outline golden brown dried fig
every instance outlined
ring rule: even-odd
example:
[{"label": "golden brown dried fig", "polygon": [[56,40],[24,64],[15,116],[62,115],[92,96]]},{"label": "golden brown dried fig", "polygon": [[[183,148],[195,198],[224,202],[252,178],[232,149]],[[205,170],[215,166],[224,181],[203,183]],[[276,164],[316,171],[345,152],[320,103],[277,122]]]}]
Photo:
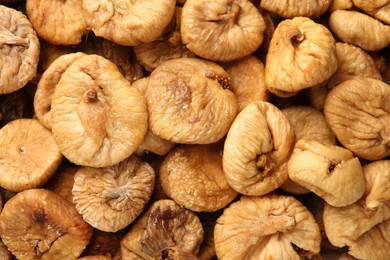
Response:
[{"label": "golden brown dried fig", "polygon": [[292,18],[302,16],[314,18],[319,16],[326,12],[326,11],[330,6],[333,0],[322,0],[312,1],[292,0],[294,1],[288,0],[261,0],[260,3],[260,7],[270,12],[275,13],[285,18]]},{"label": "golden brown dried fig", "polygon": [[29,19],[40,37],[46,41],[55,45],[75,45],[81,42],[82,36],[86,34],[89,30],[83,12],[82,5],[82,1],[74,0],[26,0],[26,8]]},{"label": "golden brown dried fig", "polygon": [[214,231],[214,240],[218,259],[295,259],[300,260],[300,254],[311,256],[319,253],[320,249],[321,236],[318,225],[312,215],[305,206],[293,197],[273,194],[260,197],[255,197],[243,196],[239,201],[232,204],[224,210],[223,214],[217,221]]},{"label": "golden brown dried fig", "polygon": [[46,183],[55,172],[62,160],[62,156],[54,140],[52,133],[44,127],[35,119],[16,119],[0,129],[0,186],[4,188],[15,192],[38,187]]},{"label": "golden brown dried fig", "polygon": [[73,198],[73,202],[78,212],[82,215],[84,220],[97,229],[108,232],[115,232],[124,228],[134,221],[135,218],[142,212],[152,193],[154,186],[155,176],[153,168],[148,164],[134,155],[114,166],[102,168],[81,167],[75,175],[74,180],[74,185],[72,190]]},{"label": "golden brown dried fig", "polygon": [[237,102],[233,93],[229,90],[230,86],[230,79],[228,74],[220,66],[213,62],[195,58],[180,58],[167,61],[162,64],[155,69],[150,76],[145,94],[149,112],[149,127],[155,135],[167,140],[178,143],[197,144],[203,144],[214,143],[224,137],[236,115],[237,111]]},{"label": "golden brown dried fig", "polygon": [[269,97],[269,90],[265,87],[264,76],[264,67],[263,63],[259,59],[252,55],[224,64],[223,66],[225,70],[230,76],[231,80],[231,84],[230,88],[237,98],[238,106],[238,113],[246,106],[251,102],[256,101],[268,101]]},{"label": "golden brown dried fig", "polygon": [[325,101],[324,112],[328,124],[342,145],[358,156],[368,160],[378,160],[390,155],[390,86],[380,80],[369,78],[358,78],[345,81],[334,88],[329,93]]},{"label": "golden brown dried fig", "polygon": [[237,196],[237,192],[231,188],[225,177],[222,165],[222,156],[223,148],[221,144],[212,144],[208,145],[182,145],[177,147],[166,156],[160,168],[160,180],[165,193],[177,203],[193,211],[213,212],[223,208],[227,205]]},{"label": "golden brown dried fig", "polygon": [[76,49],[69,46],[64,46],[54,45],[41,39],[40,40],[40,57],[38,65],[38,71],[42,72],[46,71],[49,67],[51,63],[52,63],[58,58],[63,55],[70,54],[76,52]]},{"label": "golden brown dried fig", "polygon": [[362,13],[356,11],[342,10],[337,10],[332,12],[329,18],[329,23],[332,31],[344,42],[352,44],[368,51],[375,51],[383,49],[390,44],[390,26],[384,24],[374,18]]},{"label": "golden brown dried fig", "polygon": [[99,55],[86,55],[73,62],[63,74],[55,89],[52,100],[52,107],[51,114],[53,135],[63,155],[72,162],[79,165],[94,167],[106,167],[119,163],[132,154],[143,140],[148,128],[147,122],[148,114],[144,97],[137,89],[130,87],[130,83],[124,77],[113,63]]},{"label": "golden brown dried fig", "polygon": [[388,0],[353,0],[353,4],[358,8],[365,12],[367,14],[389,25],[390,25],[390,1]]},{"label": "golden brown dried fig", "polygon": [[130,230],[121,242],[121,252],[123,260],[136,259],[196,259],[195,256],[198,252],[203,239],[203,228],[199,219],[194,213],[187,209],[181,207],[172,200],[159,200],[154,203],[131,228]]},{"label": "golden brown dried fig", "polygon": [[278,24],[271,40],[269,50],[267,54],[265,66],[265,82],[266,86],[270,91],[279,96],[290,96],[303,89],[315,86],[322,83],[330,77],[337,70],[337,62],[335,45],[335,41],[330,31],[324,26],[315,22],[308,18],[304,17],[298,17],[285,20]]},{"label": "golden brown dried fig", "polygon": [[80,216],[72,204],[53,192],[45,189],[31,189],[20,192],[8,201],[0,215],[0,235],[4,243],[17,259],[75,259],[80,256],[90,240],[92,233],[92,229]]},{"label": "golden brown dried fig", "polygon": [[173,17],[176,0],[159,0],[137,1],[133,1],[93,0],[83,0],[82,3],[87,22],[89,26],[96,35],[107,39],[117,44],[127,46],[134,46],[141,43],[152,42],[160,36]]},{"label": "golden brown dried fig", "polygon": [[39,57],[40,47],[39,41],[35,31],[34,31],[30,22],[26,16],[23,13],[12,8],[0,5],[0,13],[1,17],[0,30],[1,60],[0,68],[1,72],[0,85],[0,95],[13,92],[23,87],[36,75]]},{"label": "golden brown dried fig", "polygon": [[340,9],[342,10],[346,10],[350,9],[354,6],[352,0],[333,0],[330,7],[329,6],[329,11],[332,12]]},{"label": "golden brown dried fig", "polygon": [[263,17],[254,5],[249,0],[218,0],[214,1],[202,0],[187,0],[183,8],[181,27],[182,42],[193,52],[206,59],[216,61],[230,61],[236,59],[242,58],[254,52],[261,44],[263,40],[263,33],[265,29],[265,23]]},{"label": "golden brown dried fig", "polygon": [[72,203],[73,203],[73,199],[72,190],[74,183],[74,177],[76,173],[79,169],[79,167],[74,165],[61,165],[57,170],[55,173],[43,187],[44,188],[53,191],[68,201]]},{"label": "golden brown dried fig", "polygon": [[281,186],[286,180],[288,176],[287,171],[287,162],[294,145],[294,132],[286,116],[276,107],[269,102],[261,101],[253,102],[243,109],[236,117],[227,135],[224,146],[223,157],[223,168],[227,179],[232,188],[240,193],[253,196],[258,196],[266,194]]}]

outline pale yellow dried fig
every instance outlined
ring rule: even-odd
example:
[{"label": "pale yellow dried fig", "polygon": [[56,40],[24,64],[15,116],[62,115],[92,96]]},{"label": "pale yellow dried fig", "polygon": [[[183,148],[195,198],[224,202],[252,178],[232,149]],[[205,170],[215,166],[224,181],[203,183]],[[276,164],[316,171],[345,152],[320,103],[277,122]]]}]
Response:
[{"label": "pale yellow dried fig", "polygon": [[195,58],[180,58],[167,61],[158,66],[150,75],[145,95],[146,100],[149,112],[149,127],[155,135],[167,140],[178,143],[195,144],[206,144],[216,142],[226,135],[229,128],[237,113],[237,101],[233,93],[229,90],[230,86],[230,80],[229,76],[223,68],[213,62]]},{"label": "pale yellow dried fig", "polygon": [[314,18],[319,16],[326,12],[330,6],[333,0],[319,0],[315,1],[289,0],[261,0],[260,3],[260,7],[270,12],[275,13],[285,18],[292,18],[302,16]]},{"label": "pale yellow dried fig", "polygon": [[297,259],[301,259],[300,255],[312,256],[319,253],[320,249],[321,236],[319,228],[313,216],[308,209],[292,196],[271,194],[261,197],[255,197],[243,196],[239,201],[232,204],[224,210],[223,214],[217,221],[214,231],[214,240],[218,259]]},{"label": "pale yellow dried fig", "polygon": [[44,188],[53,191],[68,201],[72,203],[73,203],[73,199],[72,190],[74,183],[74,177],[76,173],[79,169],[79,167],[74,165],[66,165],[66,164],[60,166],[55,173],[43,187]]},{"label": "pale yellow dried fig", "polygon": [[249,0],[218,0],[214,1],[202,0],[187,0],[183,7],[181,26],[182,41],[191,51],[203,58],[215,61],[230,61],[236,59],[242,58],[254,52],[261,44],[263,40],[263,33],[265,29],[265,23],[263,17],[254,5]]},{"label": "pale yellow dried fig", "polygon": [[353,4],[367,14],[389,25],[390,25],[390,1],[388,0],[353,0]]},{"label": "pale yellow dried fig", "polygon": [[294,131],[285,115],[276,107],[269,102],[261,101],[253,102],[243,109],[236,117],[227,135],[224,146],[223,157],[223,168],[227,179],[232,188],[240,193],[253,196],[258,196],[266,194],[281,186],[287,179],[288,175],[287,170],[287,163],[294,144]]}]

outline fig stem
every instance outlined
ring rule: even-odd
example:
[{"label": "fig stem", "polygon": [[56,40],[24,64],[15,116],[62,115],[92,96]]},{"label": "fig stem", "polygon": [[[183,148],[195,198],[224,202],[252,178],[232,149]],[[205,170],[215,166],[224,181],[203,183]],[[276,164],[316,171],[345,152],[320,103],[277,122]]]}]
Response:
[{"label": "fig stem", "polygon": [[272,168],[267,162],[267,155],[265,154],[260,154],[262,155],[258,156],[256,163],[256,165],[259,169],[261,179],[264,179],[271,170]]},{"label": "fig stem", "polygon": [[92,88],[87,92],[86,97],[86,102],[91,103],[97,101],[97,91],[94,89]]}]

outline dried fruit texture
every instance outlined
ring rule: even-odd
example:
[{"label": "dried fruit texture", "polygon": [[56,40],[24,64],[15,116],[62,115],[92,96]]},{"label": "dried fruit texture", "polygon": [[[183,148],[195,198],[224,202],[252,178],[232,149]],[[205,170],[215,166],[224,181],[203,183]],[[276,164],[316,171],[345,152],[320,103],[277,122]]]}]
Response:
[{"label": "dried fruit texture", "polygon": [[223,66],[226,72],[230,75],[231,81],[231,85],[230,89],[235,95],[237,99],[238,105],[238,113],[246,106],[251,102],[256,101],[268,101],[269,97],[269,93],[267,88],[265,87],[264,76],[264,67],[263,63],[259,59],[254,56],[249,56],[224,64]]},{"label": "dried fruit texture", "polygon": [[357,201],[363,196],[365,189],[365,182],[361,165],[359,159],[353,156],[352,152],[340,146],[332,145],[324,145],[317,141],[300,139],[295,145],[294,150],[288,162],[288,173],[291,180],[308,189],[322,198],[329,204],[335,207],[341,207],[349,205]]},{"label": "dried fruit texture", "polygon": [[227,179],[232,188],[240,193],[253,196],[258,196],[266,194],[281,186],[287,179],[288,175],[287,170],[287,163],[294,144],[294,131],[285,115],[276,107],[269,102],[259,101],[250,104],[239,113],[233,123],[227,135],[224,146],[223,157],[223,168]]},{"label": "dried fruit texture", "polygon": [[260,3],[260,7],[270,12],[275,13],[285,18],[292,18],[302,16],[314,18],[319,16],[325,13],[330,6],[332,2],[331,0],[304,1],[300,0],[284,0],[280,1],[274,0],[261,0]]},{"label": "dried fruit texture", "polygon": [[390,25],[390,1],[388,0],[353,0],[353,4],[367,14],[389,25]]},{"label": "dried fruit texture", "polygon": [[154,186],[155,176],[153,168],[148,164],[134,155],[114,166],[102,168],[85,167],[81,167],[74,177],[74,185],[72,190],[73,198],[73,202],[77,210],[83,217],[85,221],[95,228],[107,232],[115,232],[124,228],[134,221],[135,218],[142,212],[152,193]]},{"label": "dried fruit texture", "polygon": [[72,63],[63,74],[56,87],[53,95],[51,107],[52,130],[55,140],[64,156],[77,165],[96,167],[105,167],[114,165],[129,157],[136,149],[142,141],[146,133],[148,126],[147,122],[148,114],[144,96],[136,89],[130,87],[130,83],[126,80],[113,63],[98,55],[86,55]]},{"label": "dried fruit texture", "polygon": [[187,0],[183,8],[181,27],[182,40],[189,50],[203,58],[215,61],[222,61],[224,62],[245,57],[255,51],[261,44],[263,40],[263,33],[265,29],[265,23],[263,17],[254,5],[249,0],[218,0],[211,2],[207,0]]},{"label": "dried fruit texture", "polygon": [[[161,138],[157,136],[148,128],[148,130],[142,142],[138,147],[135,153],[140,156],[144,155],[146,153],[151,152],[160,155],[165,156],[168,152],[172,150],[175,145],[176,144],[172,142]],[[141,91],[141,92],[144,96],[147,86],[149,78],[147,76],[136,81],[132,84],[132,87],[134,87]]]},{"label": "dried fruit texture", "polygon": [[29,80],[31,80],[36,75],[39,57],[40,47],[38,38],[30,22],[23,13],[12,8],[0,5],[0,16],[1,14],[0,25],[1,63],[0,68],[1,72],[0,83],[0,94],[10,93],[18,90],[25,86]]},{"label": "dried fruit texture", "polygon": [[298,17],[291,19],[287,19],[279,23],[272,37],[266,59],[265,68],[265,82],[266,86],[270,91],[279,96],[290,96],[303,89],[311,87],[320,84],[329,78],[337,70],[337,61],[335,45],[335,41],[330,31],[324,26],[313,21],[309,18],[303,17]]},{"label": "dried fruit texture", "polygon": [[4,244],[1,239],[0,237],[0,259],[5,260],[12,260],[12,255],[10,251],[8,249]]},{"label": "dried fruit texture", "polygon": [[380,80],[368,78],[363,78],[359,79],[353,79],[345,81],[334,88],[329,93],[325,101],[324,112],[326,120],[329,126],[335,134],[340,143],[359,157],[369,160],[378,160],[390,155],[390,86]]},{"label": "dried fruit texture", "polygon": [[160,200],[155,202],[131,228],[127,234],[121,242],[121,252],[123,260],[134,259],[196,259],[195,256],[198,252],[203,239],[203,227],[198,217],[191,211],[181,207],[172,200]]},{"label": "dried fruit texture", "polygon": [[104,57],[112,62],[117,66],[119,70],[130,83],[132,83],[136,80],[142,78],[144,74],[143,68],[140,63],[136,59],[132,47],[122,46],[114,43],[110,41],[100,37],[95,36],[92,32],[78,47],[80,51],[89,54],[96,54]]},{"label": "dried fruit texture", "polygon": [[222,165],[222,156],[223,148],[221,144],[213,144],[209,145],[182,145],[177,147],[166,156],[160,168],[160,180],[165,193],[177,203],[193,211],[213,212],[223,208],[227,205],[237,196],[237,192],[231,188],[225,177]]},{"label": "dried fruit texture", "polygon": [[310,212],[297,200],[294,197],[272,194],[260,197],[255,197],[243,196],[239,201],[232,204],[224,210],[223,214],[217,221],[214,231],[214,240],[218,259],[301,259],[299,254],[304,253],[309,256],[319,253],[321,237],[318,225]]},{"label": "dried fruit texture", "polygon": [[72,47],[68,46],[64,46],[54,45],[41,39],[40,40],[40,57],[38,65],[38,71],[42,72],[46,71],[49,67],[51,63],[52,63],[58,58],[63,55],[71,54],[72,53],[76,52],[76,49]]},{"label": "dried fruit texture", "polygon": [[16,119],[0,129],[0,160],[0,186],[8,190],[17,192],[28,189],[39,187],[45,183],[55,172],[62,160],[62,156],[54,140],[52,133],[41,125],[36,119]]},{"label": "dried fruit texture", "polygon": [[186,48],[186,47],[182,42],[180,29],[181,21],[182,7],[176,7],[174,16],[170,23],[167,27],[164,32],[159,38],[154,41],[149,43],[145,43],[134,46],[134,51],[137,58],[146,70],[150,72],[152,71],[159,65],[165,61],[172,59],[181,58],[194,58],[196,55]]},{"label": "dried fruit texture", "polygon": [[196,144],[203,144],[214,143],[224,137],[236,115],[237,111],[237,101],[233,93],[229,90],[231,85],[229,75],[220,66],[213,62],[195,58],[180,58],[167,61],[162,64],[155,69],[150,76],[145,95],[149,111],[149,127],[153,133],[161,138],[177,143]]},{"label": "dried fruit texture", "polygon": [[356,11],[342,10],[337,10],[332,12],[329,18],[329,24],[333,32],[344,42],[352,44],[361,48],[367,51],[377,51],[384,48],[390,44],[390,26],[384,24],[374,18],[362,13]]},{"label": "dried fruit texture", "polygon": [[87,0],[83,0],[83,9],[89,26],[96,35],[107,39],[117,44],[127,46],[134,46],[143,43],[152,42],[160,36],[173,17],[176,0],[159,0],[137,1]]},{"label": "dried fruit texture", "polygon": [[83,252],[83,255],[87,256],[90,255],[102,255],[109,256],[114,258],[120,250],[120,242],[127,233],[126,229],[118,231],[114,233],[101,231],[97,229],[93,229],[93,235],[87,247]]},{"label": "dried fruit texture", "polygon": [[77,259],[80,260],[111,260],[113,259],[109,256],[103,255],[93,255],[89,256],[85,256]]},{"label": "dried fruit texture", "polygon": [[345,10],[352,9],[353,5],[354,7],[352,0],[333,0],[330,7],[329,6],[329,11],[332,12],[341,9],[341,10]]},{"label": "dried fruit texture", "polygon": [[90,240],[92,233],[92,229],[80,216],[71,203],[62,198],[54,192],[43,189],[32,189],[20,192],[7,202],[0,216],[0,235],[4,243],[17,259],[75,259],[80,256]]},{"label": "dried fruit texture", "polygon": [[80,52],[63,55],[59,57],[51,63],[49,67],[46,69],[38,83],[36,91],[34,97],[34,105],[35,115],[42,125],[51,130],[51,108],[52,98],[56,87],[62,76],[68,67],[74,62],[78,59],[86,55],[86,54]]},{"label": "dried fruit texture", "polygon": [[17,91],[13,92],[9,94],[0,95],[0,128],[1,128],[8,123],[14,120],[21,118],[28,118],[32,117],[33,113],[33,107],[25,90],[27,90],[24,88]]}]

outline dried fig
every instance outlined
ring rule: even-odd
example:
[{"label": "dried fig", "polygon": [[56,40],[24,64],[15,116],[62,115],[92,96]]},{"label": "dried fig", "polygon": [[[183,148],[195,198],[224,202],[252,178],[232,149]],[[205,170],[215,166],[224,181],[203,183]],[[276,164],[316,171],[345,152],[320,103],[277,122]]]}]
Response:
[{"label": "dried fig", "polygon": [[263,40],[263,33],[265,29],[265,23],[263,17],[254,5],[249,0],[217,0],[211,2],[207,0],[187,0],[183,7],[181,26],[181,32],[182,40],[188,49],[203,58],[215,61],[230,61],[236,59],[242,58],[254,52],[261,44]]},{"label": "dried fig", "polygon": [[117,44],[127,46],[134,46],[143,43],[151,42],[157,39],[162,33],[171,20],[175,10],[175,0],[159,0],[137,1],[124,1],[102,0],[83,0],[82,3],[87,22],[89,26],[96,35],[107,39]]},{"label": "dried fig", "polygon": [[29,19],[40,37],[46,41],[55,45],[75,45],[81,42],[82,36],[86,34],[89,31],[83,11],[82,6],[82,1],[72,0],[26,0],[26,8]]},{"label": "dried fig", "polygon": [[85,167],[81,167],[75,175],[74,180],[74,185],[72,190],[73,198],[73,202],[77,210],[83,217],[85,221],[95,228],[107,232],[115,232],[124,228],[134,221],[135,218],[142,212],[152,193],[154,186],[155,176],[153,168],[148,164],[134,155],[114,166],[101,168]]},{"label": "dried fig", "polygon": [[329,18],[329,24],[333,32],[344,42],[352,44],[368,51],[375,51],[383,49],[390,44],[390,25],[385,25],[379,21],[367,15],[356,11],[344,10],[337,10],[332,12]]},{"label": "dried fig", "polygon": [[380,80],[369,78],[357,78],[345,81],[331,90],[327,96],[324,107],[324,114],[329,126],[335,134],[340,143],[359,157],[369,160],[378,160],[390,155],[390,86]]},{"label": "dried fig", "polygon": [[261,0],[260,3],[260,7],[270,12],[275,13],[285,18],[292,18],[302,16],[314,18],[319,16],[326,12],[326,11],[330,6],[333,0],[322,0],[312,1],[292,0],[294,1],[288,0]]},{"label": "dried fig", "polygon": [[17,259],[75,259],[80,256],[90,240],[92,233],[92,229],[80,216],[72,204],[53,192],[45,189],[31,189],[20,192],[8,201],[0,215],[0,235],[4,243]]},{"label": "dried fig", "polygon": [[237,196],[237,192],[230,187],[223,172],[222,161],[223,146],[219,144],[211,144],[209,145],[182,145],[177,147],[166,156],[160,168],[160,180],[165,193],[177,203],[193,211],[213,212],[223,208],[227,205]]},{"label": "dried fig", "polygon": [[134,259],[196,259],[195,256],[198,252],[203,239],[203,228],[199,219],[194,213],[187,209],[181,207],[172,200],[160,200],[155,202],[131,228],[121,242],[121,252],[123,260]]},{"label": "dried fig", "polygon": [[233,93],[229,90],[230,86],[230,79],[228,74],[220,66],[213,62],[195,58],[180,58],[167,61],[158,66],[151,74],[148,83],[145,96],[149,111],[149,127],[153,133],[161,138],[177,143],[196,144],[205,144],[217,142],[226,134],[237,113],[237,102]]},{"label": "dried fig", "polygon": [[369,15],[389,25],[390,25],[390,1],[388,0],[353,0],[353,4],[358,8],[362,10]]},{"label": "dried fig", "polygon": [[271,40],[269,50],[266,57],[265,70],[265,83],[267,88],[273,93],[279,96],[284,97],[291,96],[302,89],[309,88],[322,83],[330,77],[337,70],[337,62],[335,45],[335,41],[330,31],[324,26],[313,21],[309,18],[303,17],[298,17],[291,19],[287,19],[278,24]]},{"label": "dried fig", "polygon": [[52,100],[51,118],[53,135],[62,153],[70,161],[79,165],[94,167],[104,167],[111,166],[120,162],[131,155],[142,141],[147,131],[147,121],[148,115],[145,100],[141,93],[136,89],[131,87],[129,83],[112,62],[98,55],[86,55],[73,62],[63,74],[55,89]]},{"label": "dried fig", "polygon": [[332,12],[340,9],[342,10],[346,10],[350,9],[354,6],[352,0],[333,0],[330,7],[329,6],[329,11]]},{"label": "dried fig", "polygon": [[86,256],[79,258],[76,259],[80,260],[111,260],[113,259],[109,256],[105,255],[91,255],[90,256]]},{"label": "dried fig", "polygon": [[25,86],[29,80],[31,80],[36,75],[39,57],[40,47],[38,38],[29,20],[23,13],[12,8],[0,5],[0,16],[1,14],[0,26],[1,64],[0,65],[1,72],[0,87],[0,94],[10,93],[18,90]]},{"label": "dried fig", "polygon": [[253,102],[243,109],[236,117],[227,135],[224,146],[223,157],[223,169],[230,185],[238,192],[246,195],[257,196],[266,194],[281,186],[286,180],[288,176],[287,171],[287,163],[294,144],[294,132],[286,116],[276,107],[269,102],[261,101]]},{"label": "dried fig", "polygon": [[55,172],[62,160],[62,156],[54,140],[52,133],[41,125],[36,119],[16,119],[0,129],[0,160],[0,186],[8,190],[17,192],[28,189],[39,187],[48,181],[48,180]]},{"label": "dried fig", "polygon": [[299,254],[304,254],[308,256],[318,254],[320,250],[321,237],[318,225],[310,212],[297,200],[291,196],[271,194],[261,197],[255,197],[243,196],[239,201],[232,204],[224,210],[223,214],[217,221],[214,231],[214,240],[218,259],[301,259]]}]

